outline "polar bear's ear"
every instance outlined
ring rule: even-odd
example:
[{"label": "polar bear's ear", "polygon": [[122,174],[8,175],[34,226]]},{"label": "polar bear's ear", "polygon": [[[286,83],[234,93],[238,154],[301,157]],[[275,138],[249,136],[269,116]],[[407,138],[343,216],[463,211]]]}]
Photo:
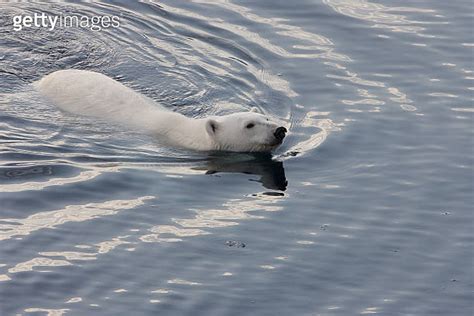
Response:
[{"label": "polar bear's ear", "polygon": [[214,136],[217,131],[219,127],[217,121],[213,119],[208,119],[206,122],[206,129],[207,133],[211,136]]},{"label": "polar bear's ear", "polygon": [[258,108],[256,107],[252,107],[250,111],[251,112],[258,112]]}]

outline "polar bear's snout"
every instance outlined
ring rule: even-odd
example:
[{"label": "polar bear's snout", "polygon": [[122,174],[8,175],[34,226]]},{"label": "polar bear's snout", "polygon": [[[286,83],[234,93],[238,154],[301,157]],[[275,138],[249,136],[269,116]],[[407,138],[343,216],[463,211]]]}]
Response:
[{"label": "polar bear's snout", "polygon": [[279,127],[275,130],[274,135],[274,137],[281,143],[283,140],[287,131],[288,130],[284,127]]}]

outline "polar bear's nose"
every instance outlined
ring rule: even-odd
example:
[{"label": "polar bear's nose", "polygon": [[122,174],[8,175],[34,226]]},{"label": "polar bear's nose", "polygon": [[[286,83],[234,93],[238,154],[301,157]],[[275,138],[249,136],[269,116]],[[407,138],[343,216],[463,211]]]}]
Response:
[{"label": "polar bear's nose", "polygon": [[288,130],[284,127],[279,127],[275,130],[274,134],[275,138],[279,140],[280,141],[284,140],[285,134],[287,131]]}]

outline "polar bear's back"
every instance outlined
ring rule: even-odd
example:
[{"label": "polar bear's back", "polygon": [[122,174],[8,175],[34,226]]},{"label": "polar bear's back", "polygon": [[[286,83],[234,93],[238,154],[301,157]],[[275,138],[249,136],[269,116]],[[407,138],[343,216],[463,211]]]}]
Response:
[{"label": "polar bear's back", "polygon": [[141,121],[141,118],[146,118],[147,113],[167,110],[149,98],[138,93],[118,82],[104,75],[99,73],[81,70],[59,70],[44,77],[39,81],[35,83],[35,87],[45,96],[61,109],[76,114],[104,118],[118,122],[126,122]]}]

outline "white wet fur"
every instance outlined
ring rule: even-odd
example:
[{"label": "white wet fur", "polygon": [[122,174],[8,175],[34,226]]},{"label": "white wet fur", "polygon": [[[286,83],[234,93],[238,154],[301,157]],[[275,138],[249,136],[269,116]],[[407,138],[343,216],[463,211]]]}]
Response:
[{"label": "white wet fur", "polygon": [[[270,118],[254,111],[202,118],[190,118],[178,113],[172,112],[151,99],[100,73],[81,70],[60,70],[47,75],[34,84],[38,91],[62,110],[75,114],[96,117],[147,131],[153,134],[168,145],[203,151],[214,150],[219,150],[243,152],[262,151],[270,151],[279,146],[281,142],[274,137],[275,129],[282,125]],[[253,124],[253,128],[248,128],[249,124]]]}]

